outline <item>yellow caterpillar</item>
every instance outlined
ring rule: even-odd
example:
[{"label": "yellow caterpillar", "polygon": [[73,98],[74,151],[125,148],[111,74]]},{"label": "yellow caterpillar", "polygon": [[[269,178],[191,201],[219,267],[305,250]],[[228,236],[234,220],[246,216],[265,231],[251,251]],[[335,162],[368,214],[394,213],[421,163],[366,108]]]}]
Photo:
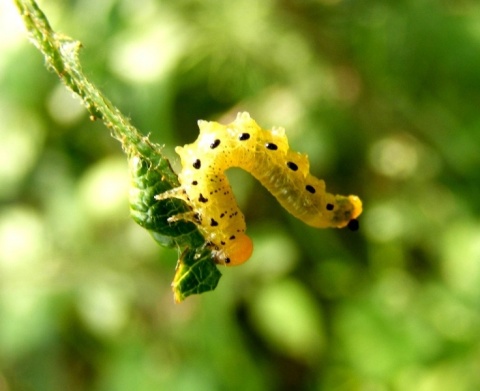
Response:
[{"label": "yellow caterpillar", "polygon": [[206,239],[214,254],[216,262],[225,265],[238,265],[248,260],[252,254],[253,246],[251,239],[245,234],[246,226],[244,217],[237,204],[225,173],[228,168],[239,167],[249,172],[267,188],[287,211],[307,224],[318,228],[333,227],[341,228],[347,226],[353,230],[359,229],[356,218],[362,213],[362,202],[356,195],[344,196],[326,193],[324,181],[309,174],[309,163],[307,155],[291,151],[283,128],[261,129],[247,112],[238,114],[234,122],[224,126],[216,122],[198,121],[200,132],[196,142],[175,149],[181,158],[182,168],[179,178],[181,186],[156,196],[158,200],[175,197],[184,200],[193,210],[188,213],[175,216],[170,221],[183,219],[195,222]]}]

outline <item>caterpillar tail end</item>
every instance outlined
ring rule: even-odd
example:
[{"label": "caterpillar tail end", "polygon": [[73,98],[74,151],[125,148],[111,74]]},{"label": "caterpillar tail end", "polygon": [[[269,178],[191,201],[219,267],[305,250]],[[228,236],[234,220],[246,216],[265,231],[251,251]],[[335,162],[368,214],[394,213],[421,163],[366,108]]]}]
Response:
[{"label": "caterpillar tail end", "polygon": [[352,195],[350,195],[347,197],[352,209],[351,210],[351,214],[350,219],[347,223],[346,226],[352,231],[357,231],[359,228],[359,223],[357,219],[363,211],[363,207],[362,202],[358,196]]},{"label": "caterpillar tail end", "polygon": [[349,195],[348,198],[353,208],[352,210],[352,214],[351,218],[353,219],[357,219],[355,218],[359,217],[363,210],[363,207],[362,202],[359,197],[354,195]]}]

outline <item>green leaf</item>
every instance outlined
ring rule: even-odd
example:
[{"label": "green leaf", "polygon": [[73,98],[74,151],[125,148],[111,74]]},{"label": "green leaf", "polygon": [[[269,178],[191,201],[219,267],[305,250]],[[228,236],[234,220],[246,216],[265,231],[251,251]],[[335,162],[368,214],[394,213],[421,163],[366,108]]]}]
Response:
[{"label": "green leaf", "polygon": [[178,186],[177,176],[167,177],[163,174],[172,168],[165,166],[166,159],[160,160],[156,166],[151,164],[159,154],[150,159],[144,156],[138,155],[130,156],[129,160],[132,179],[132,187],[130,193],[130,206],[132,218],[141,226],[150,231],[157,242],[166,247],[183,246],[201,247],[205,241],[194,223],[182,221],[169,222],[168,218],[188,211],[189,209],[183,201],[174,198],[158,201],[154,197],[159,194]]},{"label": "green leaf", "polygon": [[221,275],[213,260],[212,252],[204,246],[205,240],[194,224],[186,221],[168,222],[169,218],[189,210],[187,205],[179,199],[155,200],[155,196],[179,185],[177,177],[168,160],[162,155],[160,146],[151,142],[148,138],[140,133],[118,109],[87,79],[82,70],[78,55],[81,43],[67,36],[58,33],[53,30],[44,14],[34,0],[14,0],[33,43],[44,56],[47,66],[55,71],[65,85],[80,97],[90,114],[92,120],[99,119],[110,129],[112,136],[120,142],[129,159],[132,181],[130,204],[132,217],[139,225],[150,231],[157,242],[165,247],[179,247],[184,249],[173,284],[175,300],[180,301],[191,294],[204,292],[215,288]]},{"label": "green leaf", "polygon": [[212,258],[210,250],[206,249],[186,249],[178,261],[176,272],[172,286],[175,302],[181,302],[188,296],[194,294],[198,294],[212,290],[214,290],[217,285],[221,275]]}]

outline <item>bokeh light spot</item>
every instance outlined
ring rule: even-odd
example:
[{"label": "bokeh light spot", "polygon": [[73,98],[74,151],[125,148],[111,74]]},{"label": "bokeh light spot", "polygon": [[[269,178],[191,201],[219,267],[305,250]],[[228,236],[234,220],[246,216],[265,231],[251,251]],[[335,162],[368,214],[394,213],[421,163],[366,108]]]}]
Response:
[{"label": "bokeh light spot", "polygon": [[376,142],[372,147],[370,153],[370,161],[372,166],[377,172],[386,176],[399,179],[408,178],[414,173],[417,168],[419,159],[418,152],[414,145],[407,139],[396,137],[390,137]]}]

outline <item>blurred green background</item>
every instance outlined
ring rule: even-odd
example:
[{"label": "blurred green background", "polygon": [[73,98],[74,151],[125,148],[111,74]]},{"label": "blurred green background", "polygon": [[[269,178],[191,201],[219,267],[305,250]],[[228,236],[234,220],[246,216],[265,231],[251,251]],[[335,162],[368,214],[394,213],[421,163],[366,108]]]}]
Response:
[{"label": "blurred green background", "polygon": [[242,267],[225,269],[217,290],[174,305],[170,288],[178,252],[161,248],[128,217],[128,165],[119,145],[100,122],[91,122],[86,112],[45,65],[40,53],[29,43],[12,3],[0,2],[0,391],[87,390],[99,391],[202,390],[468,391],[480,389],[480,7],[475,0],[400,0],[394,1],[302,0],[143,0],[47,0],[39,2],[55,29],[83,42],[82,60],[86,74],[126,113],[140,130],[159,142],[177,165],[174,148],[197,138],[197,119],[231,121],[238,111],[248,111],[263,127],[284,126],[294,149],[309,154],[313,173],[325,179],[329,192],[359,195],[365,202],[360,231],[315,230],[290,217],[250,175],[232,169],[231,179],[256,247],[253,258]]}]

